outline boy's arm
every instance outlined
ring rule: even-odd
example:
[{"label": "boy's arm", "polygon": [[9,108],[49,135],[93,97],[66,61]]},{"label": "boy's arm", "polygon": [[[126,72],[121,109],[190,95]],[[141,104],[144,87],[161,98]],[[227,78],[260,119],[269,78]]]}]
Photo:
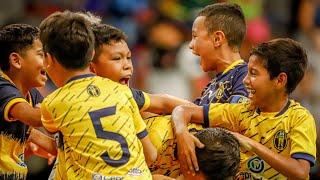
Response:
[{"label": "boy's arm", "polygon": [[[188,105],[183,105],[176,107],[173,111],[172,116],[172,120],[174,124],[177,142],[178,154],[178,158],[182,167],[180,168],[183,169],[189,169],[193,175],[194,174],[196,173],[193,171],[198,171],[199,169],[196,156],[195,153],[195,149],[196,145],[199,148],[203,148],[204,146],[197,138],[190,133],[189,132],[187,128],[187,124],[191,122],[204,124],[203,123],[203,118],[204,120],[203,112],[203,108],[202,106]],[[185,174],[187,172],[181,171]]]},{"label": "boy's arm", "polygon": [[170,95],[164,94],[149,94],[150,98],[150,105],[146,110],[146,111],[159,114],[171,114],[174,108],[180,105],[187,104],[193,104],[192,102],[182,99]]},{"label": "boy's arm", "polygon": [[165,94],[148,94],[139,90],[134,89],[130,88],[131,91],[133,95],[133,97],[137,104],[139,108],[140,112],[149,112],[157,114],[171,114],[174,108],[179,105],[188,104],[194,104],[190,102],[189,101]]},{"label": "boy's arm", "polygon": [[56,143],[53,137],[51,137],[48,135],[47,135],[39,130],[34,128],[31,129],[30,135],[28,140],[33,143],[37,145],[45,151],[53,155],[57,155],[57,148]]},{"label": "boy's arm", "polygon": [[143,138],[141,139],[140,140],[143,146],[144,155],[146,159],[147,165],[149,166],[156,160],[157,156],[157,151],[153,144],[152,143],[148,135]]},{"label": "boy's arm", "polygon": [[8,116],[9,116],[7,120],[10,121],[12,121],[17,120],[17,119],[26,124],[34,127],[38,127],[42,126],[41,119],[41,113],[40,108],[36,108],[32,107],[29,103],[25,102],[20,102],[15,104],[9,109]]},{"label": "boy's arm", "polygon": [[263,145],[245,136],[238,133],[231,132],[239,141],[241,145],[242,146],[247,150],[253,152],[259,156],[260,157],[273,168],[290,179],[307,179],[309,174],[310,168],[310,164],[307,160],[301,159],[295,159],[290,157],[286,157],[272,151]]}]

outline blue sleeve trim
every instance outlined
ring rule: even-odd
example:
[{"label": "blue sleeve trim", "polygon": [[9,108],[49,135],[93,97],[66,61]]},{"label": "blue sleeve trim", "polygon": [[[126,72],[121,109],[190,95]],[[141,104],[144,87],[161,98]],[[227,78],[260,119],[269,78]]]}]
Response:
[{"label": "blue sleeve trim", "polygon": [[133,97],[135,100],[138,106],[138,107],[140,111],[142,107],[143,107],[145,103],[145,98],[143,92],[132,88],[130,88],[133,95]]},{"label": "blue sleeve trim", "polygon": [[141,132],[137,134],[137,136],[140,140],[141,139],[147,136],[148,134],[147,130],[146,129]]},{"label": "blue sleeve trim", "polygon": [[210,104],[205,105],[203,107],[203,111],[204,123],[204,127],[207,128],[209,127],[209,108]]},{"label": "blue sleeve trim", "polygon": [[315,157],[309,154],[305,153],[295,153],[291,155],[292,158],[297,159],[303,159],[309,161],[311,167],[313,167],[315,164]]}]

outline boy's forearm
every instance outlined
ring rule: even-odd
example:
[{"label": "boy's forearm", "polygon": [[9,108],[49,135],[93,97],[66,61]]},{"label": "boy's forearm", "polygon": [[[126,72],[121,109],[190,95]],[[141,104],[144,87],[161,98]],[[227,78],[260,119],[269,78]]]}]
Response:
[{"label": "boy's forearm", "polygon": [[38,127],[42,126],[41,119],[41,112],[40,108],[35,108],[30,105],[31,104],[25,103],[16,103],[11,109],[9,113],[10,117],[14,118],[12,119],[17,119],[24,123],[34,127]]},{"label": "boy's forearm", "polygon": [[194,123],[203,124],[203,117],[204,119],[203,112],[203,108],[202,106],[192,105],[182,105],[175,108],[172,113],[172,120],[176,129],[176,133],[178,133],[184,131],[187,127],[188,123]]},{"label": "boy's forearm", "polygon": [[175,131],[176,135],[177,134],[181,133],[187,129],[187,125],[191,120],[191,113],[187,111],[185,106],[179,106],[175,108],[172,113],[172,119]]},{"label": "boy's forearm", "polygon": [[164,94],[150,94],[150,106],[147,111],[159,114],[171,114],[174,108],[180,105],[187,104],[193,104],[192,102],[179,98],[170,95]]},{"label": "boy's forearm", "polygon": [[294,159],[290,157],[286,157],[272,151],[263,145],[255,141],[251,140],[251,151],[255,153],[266,162],[273,168],[290,179],[307,179],[309,173],[310,167],[310,165],[308,161],[304,160],[300,160]]},{"label": "boy's forearm", "polygon": [[141,139],[140,140],[143,146],[144,155],[148,166],[150,165],[156,160],[157,156],[157,150],[152,143],[149,137],[150,136],[147,136]]}]

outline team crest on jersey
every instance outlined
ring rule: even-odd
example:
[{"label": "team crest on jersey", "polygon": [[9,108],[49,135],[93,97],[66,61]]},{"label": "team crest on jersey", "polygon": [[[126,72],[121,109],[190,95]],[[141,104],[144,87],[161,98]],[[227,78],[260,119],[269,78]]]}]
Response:
[{"label": "team crest on jersey", "polygon": [[93,85],[88,85],[87,87],[87,91],[90,96],[95,96],[96,97],[100,95],[100,90],[97,86]]},{"label": "team crest on jersey", "polygon": [[250,159],[247,164],[249,170],[255,173],[259,173],[263,171],[264,167],[264,162],[261,158],[257,157],[254,157]]},{"label": "team crest on jersey", "polygon": [[281,151],[285,149],[288,143],[287,133],[283,130],[279,130],[279,132],[278,130],[274,136],[273,142],[274,146],[277,150]]}]

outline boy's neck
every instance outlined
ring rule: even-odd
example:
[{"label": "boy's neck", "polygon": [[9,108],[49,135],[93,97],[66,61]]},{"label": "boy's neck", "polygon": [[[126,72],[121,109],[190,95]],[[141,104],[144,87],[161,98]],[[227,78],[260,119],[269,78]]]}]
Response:
[{"label": "boy's neck", "polygon": [[268,99],[268,102],[266,101],[263,106],[259,107],[259,110],[262,112],[279,112],[283,110],[287,104],[289,100],[289,98],[288,94],[284,94],[284,95]]},{"label": "boy's neck", "polygon": [[230,47],[226,45],[222,45],[227,47],[219,47],[221,48],[220,55],[218,58],[216,72],[219,73],[223,72],[234,62],[241,59],[241,57],[239,51]]},{"label": "boy's neck", "polygon": [[15,85],[20,91],[24,97],[27,97],[28,92],[32,89],[31,88],[27,86],[24,82],[23,78],[22,78],[23,76],[17,72],[7,71],[3,72],[6,74]]},{"label": "boy's neck", "polygon": [[73,77],[86,74],[92,74],[92,73],[89,68],[88,66],[87,68],[79,70],[71,70],[61,69],[59,73],[64,74],[64,76],[62,76],[58,81],[60,82],[56,82],[59,87],[61,87],[68,83],[69,80]]}]

